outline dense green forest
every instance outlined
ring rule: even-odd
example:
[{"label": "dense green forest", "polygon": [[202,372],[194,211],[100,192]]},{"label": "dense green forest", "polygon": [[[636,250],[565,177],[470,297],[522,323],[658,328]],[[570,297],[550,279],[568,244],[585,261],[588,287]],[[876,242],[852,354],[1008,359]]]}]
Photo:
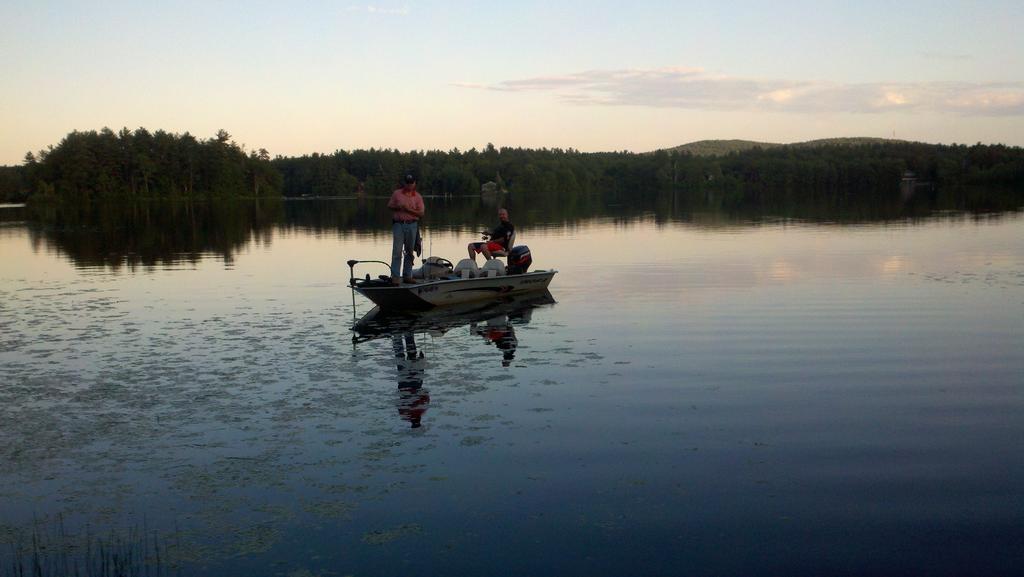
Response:
[{"label": "dense green forest", "polygon": [[907,170],[931,185],[999,185],[1024,188],[1024,148],[999,145],[939,145],[880,139],[837,139],[790,145],[753,145],[723,154],[695,153],[683,147],[646,153],[619,152],[585,153],[571,149],[497,148],[489,144],[482,149],[439,151],[358,150],[271,159],[266,150],[245,152],[223,130],[207,140],[157,130],[71,132],[57,145],[39,153],[28,153],[22,166],[0,168],[0,199],[11,201],[35,199],[288,197],[370,195],[387,195],[406,172],[416,173],[422,193],[436,195],[479,195],[482,186],[519,195],[572,198],[596,192],[613,202],[653,198],[666,192],[700,195],[712,194],[742,202],[799,197],[842,196],[869,190],[896,190]]},{"label": "dense green forest", "polygon": [[28,152],[20,167],[4,167],[0,172],[0,198],[10,201],[55,198],[77,200],[93,200],[111,198],[140,198],[280,197],[282,184],[280,174],[271,166],[268,152],[262,149],[246,154],[223,129],[210,139],[201,140],[187,133],[179,135],[159,130],[152,133],[142,128],[132,131],[124,129],[117,133],[106,128],[100,131],[76,131],[69,134],[57,145],[36,153]]}]

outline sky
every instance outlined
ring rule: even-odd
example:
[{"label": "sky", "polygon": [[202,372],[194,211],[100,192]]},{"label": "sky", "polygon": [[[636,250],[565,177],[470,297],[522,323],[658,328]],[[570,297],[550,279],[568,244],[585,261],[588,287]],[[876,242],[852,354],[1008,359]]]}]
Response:
[{"label": "sky", "polygon": [[1024,1],[749,2],[721,0],[705,2],[443,2],[439,1],[309,2],[190,2],[60,2],[5,0],[0,5],[0,164],[20,164],[26,153],[57,144],[70,131],[145,127],[207,138],[224,128],[239,144],[285,156],[373,147],[413,150],[504,146],[646,151],[707,139],[743,139],[784,143],[831,137],[872,136],[942,143],[1024,143]]}]

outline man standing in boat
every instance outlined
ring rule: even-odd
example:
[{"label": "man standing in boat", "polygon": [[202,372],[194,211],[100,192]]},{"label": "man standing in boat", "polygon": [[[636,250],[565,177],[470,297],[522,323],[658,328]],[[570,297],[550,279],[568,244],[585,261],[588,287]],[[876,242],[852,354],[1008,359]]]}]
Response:
[{"label": "man standing in boat", "polygon": [[393,229],[393,243],[391,265],[391,284],[400,285],[400,279],[407,283],[415,283],[412,274],[414,258],[413,254],[418,233],[418,221],[424,214],[424,205],[422,196],[416,191],[416,178],[411,174],[407,174],[404,178],[404,186],[394,191],[387,205],[392,211]]},{"label": "man standing in boat", "polygon": [[514,226],[509,219],[509,213],[505,208],[501,208],[498,212],[499,224],[492,231],[483,233],[486,242],[477,242],[469,243],[468,247],[468,253],[470,258],[475,261],[475,257],[478,253],[483,254],[486,260],[490,260],[493,253],[500,252],[502,256],[511,248],[509,245],[514,234]]}]

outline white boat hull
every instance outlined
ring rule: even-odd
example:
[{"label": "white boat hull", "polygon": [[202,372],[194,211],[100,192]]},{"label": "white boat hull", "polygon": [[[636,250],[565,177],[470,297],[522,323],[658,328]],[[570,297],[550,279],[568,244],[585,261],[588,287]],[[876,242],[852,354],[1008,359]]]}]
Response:
[{"label": "white boat hull", "polygon": [[422,281],[416,284],[405,284],[394,286],[382,281],[367,281],[356,279],[351,282],[352,288],[375,303],[383,309],[402,310],[424,310],[440,306],[490,299],[506,295],[546,290],[557,270],[540,270],[522,274],[488,277],[445,279]]}]

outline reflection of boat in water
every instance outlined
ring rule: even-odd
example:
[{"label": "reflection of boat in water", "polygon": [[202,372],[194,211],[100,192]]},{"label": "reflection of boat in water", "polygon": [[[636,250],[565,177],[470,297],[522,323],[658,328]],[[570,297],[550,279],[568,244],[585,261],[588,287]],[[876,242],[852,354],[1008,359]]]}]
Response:
[{"label": "reflection of boat in water", "polygon": [[532,312],[540,307],[555,304],[555,300],[547,290],[519,294],[507,295],[496,300],[465,303],[418,312],[406,312],[375,307],[353,325],[353,342],[357,343],[379,339],[390,339],[396,361],[398,392],[396,404],[400,418],[414,428],[419,428],[430,403],[430,395],[425,384],[427,369],[426,351],[416,343],[416,333],[427,332],[433,335],[443,334],[454,328],[468,325],[470,334],[481,337],[501,352],[502,367],[510,367],[514,360],[519,343],[514,326],[530,323]]},{"label": "reflection of boat in water", "polygon": [[420,312],[406,312],[390,309],[375,307],[352,326],[354,342],[361,342],[403,333],[426,331],[444,333],[455,327],[485,322],[498,317],[515,318],[527,315],[535,308],[556,303],[549,290],[541,290],[522,293],[505,295],[495,300],[467,302]]},{"label": "reflection of boat in water", "polygon": [[453,267],[451,261],[436,257],[425,259],[424,266],[414,272],[417,283],[393,285],[389,276],[355,278],[355,265],[362,263],[377,263],[389,266],[381,261],[347,261],[350,268],[350,287],[384,309],[403,310],[425,310],[440,306],[446,306],[519,294],[546,290],[557,270],[528,271],[533,259],[527,246],[516,246],[509,253],[507,267],[497,259],[488,260],[482,268],[477,268],[476,263],[468,258]]}]

